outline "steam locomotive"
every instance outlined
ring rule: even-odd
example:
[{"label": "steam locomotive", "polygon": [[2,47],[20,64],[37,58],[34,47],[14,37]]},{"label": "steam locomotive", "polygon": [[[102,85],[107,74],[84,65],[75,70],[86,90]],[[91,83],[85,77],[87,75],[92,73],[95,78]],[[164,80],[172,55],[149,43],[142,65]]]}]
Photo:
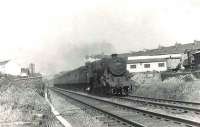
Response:
[{"label": "steam locomotive", "polygon": [[107,58],[104,58],[100,60],[86,63],[85,66],[80,67],[76,69],[65,73],[59,76],[54,79],[54,86],[61,88],[67,89],[74,90],[82,91],[94,94],[105,95],[128,95],[129,93],[132,89],[132,84],[130,81],[130,76],[126,68],[127,62],[128,61],[124,58],[120,57],[116,54],[113,54]]}]

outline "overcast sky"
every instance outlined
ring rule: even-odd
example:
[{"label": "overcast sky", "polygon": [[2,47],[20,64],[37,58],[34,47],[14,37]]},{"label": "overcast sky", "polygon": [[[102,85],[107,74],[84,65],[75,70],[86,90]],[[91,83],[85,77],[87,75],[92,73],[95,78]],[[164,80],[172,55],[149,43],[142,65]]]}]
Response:
[{"label": "overcast sky", "polygon": [[[62,70],[71,69],[82,64],[81,60],[84,55],[102,52],[109,53],[115,52],[119,53],[139,50],[143,49],[156,48],[159,44],[165,46],[172,45],[176,42],[183,43],[191,43],[195,39],[200,39],[200,0],[116,0],[31,0],[1,0],[0,5],[0,60],[9,59],[17,61],[19,64],[24,66],[30,62],[36,63],[37,70],[46,73],[54,73]],[[94,49],[98,47],[98,51]]]}]

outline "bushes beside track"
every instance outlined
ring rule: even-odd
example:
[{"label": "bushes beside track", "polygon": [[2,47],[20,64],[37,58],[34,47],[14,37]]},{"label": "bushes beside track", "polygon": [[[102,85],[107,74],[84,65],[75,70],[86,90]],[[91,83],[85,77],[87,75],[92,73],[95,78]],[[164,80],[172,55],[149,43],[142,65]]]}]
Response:
[{"label": "bushes beside track", "polygon": [[51,114],[51,110],[49,106],[41,95],[38,94],[37,89],[37,88],[30,86],[35,84],[36,83],[42,83],[42,81],[37,80],[33,80],[27,81],[25,80],[15,81],[11,78],[4,77],[0,79],[0,112],[1,110],[0,117],[0,126],[19,127],[17,126],[23,127],[21,126],[32,127],[41,126],[45,126],[54,120],[55,119],[51,119],[55,117]]},{"label": "bushes beside track", "polygon": [[188,101],[200,101],[200,80],[198,80],[191,74],[183,75],[169,78],[163,81],[158,77],[160,76],[154,76],[149,78],[141,74],[139,75],[141,76],[136,75],[134,79],[138,87],[136,91],[134,91],[134,95],[150,97],[159,98],[170,99],[174,99]]}]

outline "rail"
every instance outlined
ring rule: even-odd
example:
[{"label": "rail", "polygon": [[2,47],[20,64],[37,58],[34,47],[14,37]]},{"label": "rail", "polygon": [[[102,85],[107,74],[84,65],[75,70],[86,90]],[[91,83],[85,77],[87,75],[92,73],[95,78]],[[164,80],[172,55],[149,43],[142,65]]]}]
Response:
[{"label": "rail", "polygon": [[141,96],[129,95],[131,97],[145,99],[153,101],[161,101],[165,102],[178,103],[187,104],[196,105],[200,106],[200,103],[196,102],[183,101],[177,100],[168,99],[154,98]]},{"label": "rail", "polygon": [[[121,117],[118,116],[114,114],[108,112],[104,110],[91,105],[87,103],[84,103],[84,102],[77,99],[73,98],[69,96],[67,97],[74,100],[76,100],[78,102],[88,106],[94,109],[102,112],[103,113],[108,115],[121,121],[123,121],[124,126],[126,122],[127,123],[135,127],[147,127],[139,123],[130,121]],[[55,89],[49,88],[56,91],[57,91],[66,96],[68,96],[66,94],[62,93],[63,91],[62,89]],[[70,93],[69,91],[65,91],[65,92],[69,92]],[[62,92],[60,92],[61,90]]]}]

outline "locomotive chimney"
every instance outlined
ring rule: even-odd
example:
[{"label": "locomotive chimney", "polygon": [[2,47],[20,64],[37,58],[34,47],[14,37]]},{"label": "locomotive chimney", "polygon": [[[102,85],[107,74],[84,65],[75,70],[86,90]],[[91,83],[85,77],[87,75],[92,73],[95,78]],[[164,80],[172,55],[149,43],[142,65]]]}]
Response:
[{"label": "locomotive chimney", "polygon": [[119,55],[117,54],[112,54],[111,57],[113,58],[115,58]]}]

